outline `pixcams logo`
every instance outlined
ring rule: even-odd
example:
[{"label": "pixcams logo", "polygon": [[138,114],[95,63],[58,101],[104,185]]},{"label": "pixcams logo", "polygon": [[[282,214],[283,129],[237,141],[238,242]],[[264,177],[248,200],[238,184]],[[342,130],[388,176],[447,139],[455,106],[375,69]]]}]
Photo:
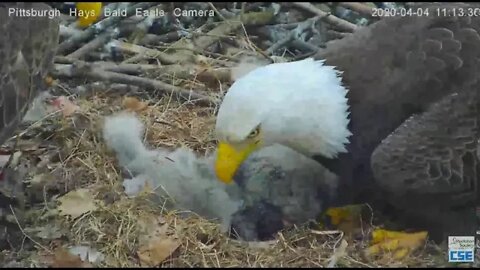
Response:
[{"label": "pixcams logo", "polygon": [[449,262],[474,262],[475,238],[474,236],[449,236],[448,241],[448,258]]}]

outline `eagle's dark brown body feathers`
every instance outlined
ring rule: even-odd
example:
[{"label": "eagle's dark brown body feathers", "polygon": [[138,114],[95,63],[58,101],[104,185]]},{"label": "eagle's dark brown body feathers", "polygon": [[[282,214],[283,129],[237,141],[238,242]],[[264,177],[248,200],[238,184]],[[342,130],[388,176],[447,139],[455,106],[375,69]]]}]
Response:
[{"label": "eagle's dark brown body feathers", "polygon": [[59,34],[58,36],[59,28],[57,18],[48,18],[48,16],[39,16],[21,17],[9,14],[8,8],[13,8],[45,10],[51,7],[41,3],[1,3],[0,8],[0,89],[0,144],[9,138],[17,127],[27,110],[34,97],[41,91],[45,89],[44,79],[52,65],[58,43]]},{"label": "eagle's dark brown body feathers", "polygon": [[[377,182],[388,191],[396,193],[406,201],[422,204],[421,200],[436,202],[427,198],[445,198],[459,191],[473,196],[465,200],[449,200],[446,204],[451,207],[476,200],[476,195],[472,190],[478,185],[476,143],[478,137],[477,112],[480,71],[480,17],[441,17],[434,11],[438,7],[445,8],[466,7],[471,5],[456,3],[442,4],[428,5],[430,17],[386,18],[343,39],[333,42],[317,55],[316,59],[326,59],[326,63],[343,71],[343,84],[350,89],[348,94],[351,116],[350,129],[353,133],[347,154],[342,154],[328,166],[335,167],[345,187],[344,194],[346,201],[352,200],[369,201],[374,195],[385,194],[376,188],[371,167],[371,156],[377,146],[411,116],[433,110],[433,116],[423,116],[430,120],[413,119],[404,125],[420,125],[423,129],[412,127],[400,128],[380,147],[373,160]],[[451,100],[447,98],[431,110],[431,105],[449,94],[462,91],[467,93]],[[445,166],[424,161],[429,158],[445,160]],[[453,148],[459,151],[460,155],[452,154]],[[424,169],[434,166],[427,175]],[[462,112],[457,111],[455,106],[462,107]],[[448,116],[445,122],[439,121]]]}]

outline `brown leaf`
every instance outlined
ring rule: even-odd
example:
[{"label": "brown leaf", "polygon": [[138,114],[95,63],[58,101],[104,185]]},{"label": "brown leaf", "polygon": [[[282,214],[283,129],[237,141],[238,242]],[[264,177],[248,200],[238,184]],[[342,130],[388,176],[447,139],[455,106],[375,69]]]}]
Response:
[{"label": "brown leaf", "polygon": [[141,231],[141,235],[139,237],[139,241],[140,245],[147,244],[151,239],[158,238],[163,238],[167,237],[167,235],[169,224],[165,222],[165,220],[160,216],[150,215],[146,215],[137,220],[138,224]]},{"label": "brown leaf", "polygon": [[137,253],[139,257],[142,266],[148,266],[152,267],[157,266],[169,257],[181,244],[176,240],[171,238],[163,238],[165,239],[156,238],[149,242],[148,245],[140,247]]},{"label": "brown leaf", "polygon": [[148,106],[149,105],[145,102],[143,102],[134,97],[125,97],[123,101],[123,106],[127,109],[131,111],[138,112],[143,110],[147,108]]},{"label": "brown leaf", "polygon": [[75,218],[79,217],[85,213],[96,210],[97,206],[93,196],[88,189],[78,189],[70,192],[58,199],[62,203],[58,208],[63,215],[69,215]]},{"label": "brown leaf", "polygon": [[92,267],[92,265],[88,262],[83,262],[79,256],[72,255],[71,253],[66,250],[62,248],[60,248],[56,250],[56,251],[50,266],[55,268],[76,267],[84,268],[88,267]]},{"label": "brown leaf", "polygon": [[[169,242],[166,242],[158,244],[157,242],[163,240],[169,240],[168,232],[169,224],[165,221],[163,217],[156,215],[145,215],[140,218],[137,222],[140,230],[140,234],[138,238],[138,241],[140,248],[138,252],[139,257],[143,265],[158,265],[170,255],[175,250],[172,250],[169,254],[168,249]],[[163,251],[168,254],[161,255],[160,257],[154,254],[160,252],[156,249],[164,250]]]}]

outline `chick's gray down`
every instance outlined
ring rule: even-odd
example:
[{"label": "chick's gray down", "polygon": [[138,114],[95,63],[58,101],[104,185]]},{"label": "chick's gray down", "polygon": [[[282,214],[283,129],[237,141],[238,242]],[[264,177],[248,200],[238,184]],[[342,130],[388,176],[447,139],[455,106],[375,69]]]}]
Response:
[{"label": "chick's gray down", "polygon": [[125,187],[130,181],[142,179],[154,188],[159,198],[169,198],[169,209],[187,210],[209,219],[216,220],[221,223],[225,232],[229,231],[242,240],[250,241],[270,239],[287,224],[300,224],[317,218],[335,196],[337,183],[335,177],[329,173],[318,163],[282,146],[271,146],[255,153],[243,164],[232,185],[226,185],[217,179],[214,172],[214,155],[207,157],[198,157],[188,149],[181,148],[171,151],[160,149],[148,150],[142,140],[144,127],[137,117],[128,113],[121,113],[106,118],[103,133],[107,146],[114,151],[120,165],[128,170],[132,176],[132,180],[124,180]]}]

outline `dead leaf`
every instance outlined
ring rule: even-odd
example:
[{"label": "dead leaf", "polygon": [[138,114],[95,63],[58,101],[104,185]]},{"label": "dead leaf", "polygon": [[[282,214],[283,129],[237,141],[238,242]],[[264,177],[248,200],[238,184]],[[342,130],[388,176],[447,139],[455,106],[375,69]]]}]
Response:
[{"label": "dead leaf", "polygon": [[61,110],[64,117],[67,117],[71,115],[75,112],[81,108],[75,104],[66,97],[64,96],[60,96],[52,101],[51,104],[55,109]]},{"label": "dead leaf", "polygon": [[69,251],[72,255],[79,256],[82,261],[87,261],[91,263],[98,263],[104,260],[104,255],[100,252],[87,246],[75,246],[71,248],[70,247]]},{"label": "dead leaf", "polygon": [[0,155],[0,168],[3,168],[7,163],[10,158],[11,155]]},{"label": "dead leaf", "polygon": [[37,237],[48,240],[52,240],[61,238],[64,234],[64,233],[61,228],[55,225],[50,225],[46,226],[33,228],[25,228],[24,230],[28,233],[34,233]]},{"label": "dead leaf", "polygon": [[64,235],[61,229],[55,226],[51,227],[52,226],[45,226],[41,231],[36,234],[36,236],[40,238],[50,240],[57,239],[61,238]]},{"label": "dead leaf", "polygon": [[155,239],[151,241],[148,245],[140,247],[137,253],[139,257],[142,266],[148,266],[152,267],[157,266],[169,257],[181,244],[176,240],[171,238],[166,238],[164,239]]},{"label": "dead leaf", "polygon": [[93,196],[88,189],[78,189],[70,192],[58,199],[61,204],[58,208],[62,215],[69,215],[76,218],[88,212],[93,211],[97,209],[96,201],[95,201]]},{"label": "dead leaf", "polygon": [[51,267],[57,268],[74,267],[79,267],[83,268],[90,267],[94,267],[88,262],[83,262],[79,256],[77,256],[73,255],[66,250],[62,248],[58,248],[60,249],[57,249],[54,255],[53,259],[51,263]]},{"label": "dead leaf", "polygon": [[31,180],[30,181],[29,180],[30,184],[38,186],[44,186],[49,182],[55,181],[54,180],[54,178],[52,174],[48,173],[41,173],[33,176]]},{"label": "dead leaf", "polygon": [[138,221],[138,225],[141,233],[139,237],[139,245],[147,245],[153,239],[159,239],[166,238],[168,230],[169,225],[161,216],[151,215],[146,215],[141,217]]},{"label": "dead leaf", "polygon": [[138,112],[143,110],[147,108],[148,106],[149,105],[145,102],[143,102],[134,97],[125,97],[123,100],[123,106],[127,109],[131,111]]},{"label": "dead leaf", "polygon": [[157,266],[170,256],[179,246],[181,244],[172,236],[168,236],[169,225],[162,216],[154,215],[144,215],[138,220],[138,224],[141,233],[138,239],[140,247],[137,253],[140,259],[142,266]]}]

